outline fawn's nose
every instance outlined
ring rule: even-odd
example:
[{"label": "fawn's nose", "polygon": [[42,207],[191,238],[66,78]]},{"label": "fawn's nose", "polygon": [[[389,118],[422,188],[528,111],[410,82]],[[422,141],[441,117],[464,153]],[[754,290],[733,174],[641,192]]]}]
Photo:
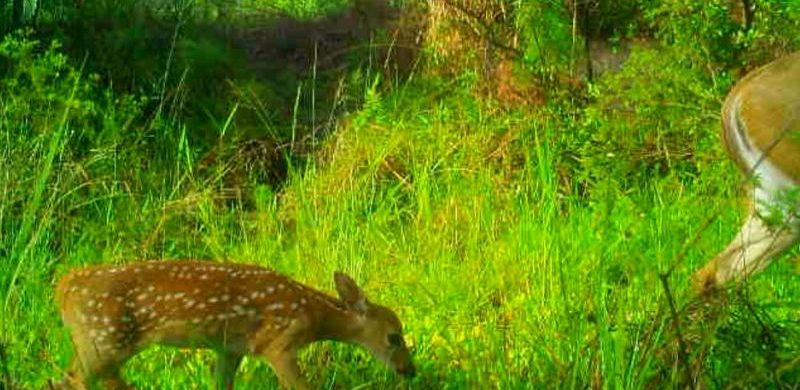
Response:
[{"label": "fawn's nose", "polygon": [[401,375],[408,378],[412,378],[416,376],[416,371],[415,367],[411,364],[408,365],[400,368],[397,372]]}]

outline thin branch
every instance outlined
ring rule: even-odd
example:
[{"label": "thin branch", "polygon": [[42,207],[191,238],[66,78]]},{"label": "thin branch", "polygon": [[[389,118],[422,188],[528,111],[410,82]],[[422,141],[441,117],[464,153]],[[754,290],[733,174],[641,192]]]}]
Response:
[{"label": "thin branch", "polygon": [[495,29],[484,20],[483,16],[475,13],[464,6],[457,1],[449,0],[440,0],[447,6],[453,8],[464,14],[471,20],[478,24],[481,29],[485,32],[486,36],[482,36],[487,39],[491,45],[496,47],[509,53],[516,58],[523,58],[525,54],[521,50],[505,43],[498,37]]},{"label": "thin branch", "polygon": [[12,384],[10,371],[8,365],[8,359],[4,343],[0,342],[0,372],[2,375],[2,381],[0,381],[0,389],[4,386],[9,389],[11,388]]},{"label": "thin branch", "polygon": [[681,330],[680,321],[672,293],[670,289],[668,280],[669,276],[667,273],[662,273],[658,275],[664,290],[670,310],[673,324],[675,328],[678,341],[678,358],[680,364],[684,370],[685,379],[685,383],[690,383],[692,377],[691,373],[691,369],[688,362],[688,355],[686,343]]}]

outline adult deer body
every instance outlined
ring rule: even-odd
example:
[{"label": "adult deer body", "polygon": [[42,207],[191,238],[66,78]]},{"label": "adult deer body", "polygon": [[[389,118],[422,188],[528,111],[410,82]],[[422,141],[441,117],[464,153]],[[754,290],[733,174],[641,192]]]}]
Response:
[{"label": "adult deer body", "polygon": [[189,261],[134,262],[121,266],[99,266],[71,272],[60,280],[55,295],[65,324],[70,330],[76,354],[67,380],[77,388],[88,388],[99,382],[107,388],[126,388],[119,375],[120,366],[140,349],[155,343],[193,348],[211,348],[217,352],[217,387],[231,389],[238,366],[244,355],[261,355],[271,364],[283,386],[304,389],[310,386],[301,376],[296,354],[299,349],[313,341],[331,339],[361,345],[400,374],[414,375],[414,368],[402,334],[402,324],[389,308],[370,303],[352,279],[340,272],[333,275],[340,300],[305,286],[275,272],[251,265]]},{"label": "adult deer body", "polygon": [[740,81],[729,94],[723,106],[722,113],[723,124],[722,139],[729,155],[735,162],[740,170],[753,178],[749,195],[751,202],[750,211],[740,231],[729,245],[694,276],[699,291],[705,292],[730,280],[740,280],[760,271],[778,255],[798,241],[800,234],[800,225],[797,213],[798,198],[795,190],[800,183],[800,51],[771,63],[753,72]]}]

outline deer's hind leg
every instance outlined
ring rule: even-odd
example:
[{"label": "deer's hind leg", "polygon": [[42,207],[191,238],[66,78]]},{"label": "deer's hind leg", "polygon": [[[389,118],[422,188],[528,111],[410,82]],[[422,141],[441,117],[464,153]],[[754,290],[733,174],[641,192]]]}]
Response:
[{"label": "deer's hind leg", "polygon": [[694,275],[694,281],[696,289],[703,293],[713,290],[731,280],[742,280],[761,271],[776,257],[789,248],[798,240],[798,231],[796,226],[792,224],[785,224],[781,226],[770,226],[755,212],[751,212],[736,236],[727,247]]},{"label": "deer's hind leg", "polygon": [[123,381],[120,375],[120,368],[134,352],[128,347],[121,348],[109,338],[103,335],[95,335],[73,334],[73,344],[75,348],[75,352],[68,375],[67,381],[72,387],[83,390],[89,390],[97,387],[112,390],[133,388]]}]

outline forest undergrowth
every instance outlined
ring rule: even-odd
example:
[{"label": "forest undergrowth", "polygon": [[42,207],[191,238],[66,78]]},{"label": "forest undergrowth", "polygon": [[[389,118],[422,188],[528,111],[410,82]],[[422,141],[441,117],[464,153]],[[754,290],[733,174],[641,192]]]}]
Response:
[{"label": "forest undergrowth", "polygon": [[[302,353],[304,373],[322,388],[502,389],[543,388],[798,388],[800,381],[800,289],[796,248],[761,274],[706,301],[695,297],[689,277],[733,238],[746,211],[745,181],[727,158],[719,141],[720,104],[733,84],[750,70],[800,46],[800,6],[784,1],[757,1],[748,14],[737,1],[518,1],[504,0],[206,1],[128,1],[41,1],[17,16],[11,1],[0,2],[0,295],[0,389],[44,388],[62,378],[73,351],[53,301],[54,282],[72,268],[98,264],[120,264],[145,259],[201,259],[261,264],[332,293],[334,271],[345,271],[360,283],[370,299],[395,309],[403,322],[419,375],[411,381],[398,377],[358,348],[325,342]],[[139,389],[212,388],[212,352],[153,347],[126,363],[123,376]],[[247,358],[237,376],[237,389],[277,388],[277,380],[265,361]]]}]

